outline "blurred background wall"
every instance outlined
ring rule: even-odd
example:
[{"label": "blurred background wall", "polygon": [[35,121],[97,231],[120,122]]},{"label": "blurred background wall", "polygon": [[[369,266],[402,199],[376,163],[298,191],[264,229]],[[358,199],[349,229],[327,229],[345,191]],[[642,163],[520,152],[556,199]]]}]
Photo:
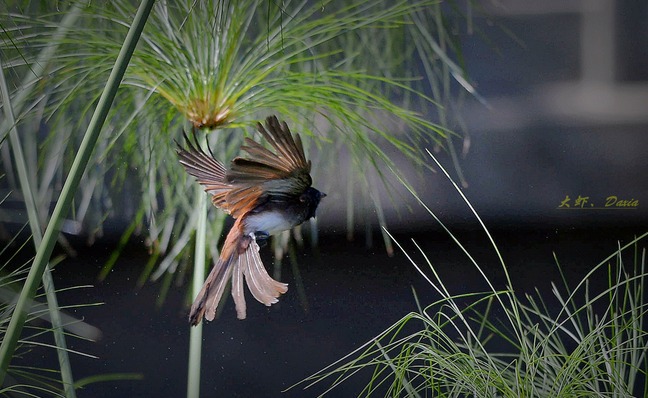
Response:
[{"label": "blurred background wall", "polygon": [[[490,222],[551,227],[568,226],[641,224],[648,225],[648,24],[648,2],[602,0],[574,1],[551,0],[545,1],[511,0],[494,2],[482,2],[491,18],[475,13],[475,25],[494,27],[486,30],[487,42],[473,32],[460,32],[468,73],[487,102],[488,108],[470,96],[457,111],[469,134],[469,149],[460,162],[469,187],[464,191],[480,214]],[[442,174],[425,172],[422,176],[410,173],[414,185],[432,209],[446,215],[445,222],[460,222],[469,216],[459,197]],[[431,221],[414,204],[415,217],[387,208],[389,225],[398,228],[406,218],[406,227]],[[619,200],[637,200],[633,209],[590,209],[604,206],[611,195]],[[329,211],[324,205],[320,217],[322,225],[340,226],[339,212]],[[442,152],[437,156],[456,179],[449,157]],[[574,202],[579,196],[588,198],[582,210],[574,210]],[[568,196],[572,209],[557,209]],[[454,141],[460,152],[464,143],[457,137]]]}]

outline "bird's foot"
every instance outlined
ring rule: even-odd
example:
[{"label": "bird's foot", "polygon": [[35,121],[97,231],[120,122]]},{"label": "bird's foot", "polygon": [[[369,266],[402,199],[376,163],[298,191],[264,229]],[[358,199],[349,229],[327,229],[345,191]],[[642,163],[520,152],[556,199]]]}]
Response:
[{"label": "bird's foot", "polygon": [[258,231],[254,233],[255,235],[255,239],[260,248],[261,248],[265,247],[268,243],[269,238],[270,234],[264,231]]}]

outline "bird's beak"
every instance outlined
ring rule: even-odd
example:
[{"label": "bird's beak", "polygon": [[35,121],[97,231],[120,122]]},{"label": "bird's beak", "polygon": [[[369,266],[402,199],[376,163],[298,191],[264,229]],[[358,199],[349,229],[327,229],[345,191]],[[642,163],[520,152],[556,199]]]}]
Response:
[{"label": "bird's beak", "polygon": [[320,194],[320,199],[321,199],[327,196],[328,195],[322,192],[320,192],[321,196]]}]

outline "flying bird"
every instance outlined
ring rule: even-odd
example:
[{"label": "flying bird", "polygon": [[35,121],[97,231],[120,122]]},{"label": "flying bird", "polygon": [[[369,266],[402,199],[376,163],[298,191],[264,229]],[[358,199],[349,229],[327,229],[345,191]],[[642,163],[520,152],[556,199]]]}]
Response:
[{"label": "flying bird", "polygon": [[311,162],[306,160],[300,135],[293,136],[285,122],[280,123],[274,115],[266,118],[266,127],[257,122],[256,128],[274,150],[274,152],[247,137],[241,149],[248,154],[248,158],[236,157],[228,170],[215,158],[206,154],[198,145],[194,146],[185,134],[186,149],[176,142],[179,160],[189,174],[194,176],[197,180],[212,197],[212,203],[233,217],[235,222],[227,236],[219,257],[190,309],[189,322],[197,326],[203,318],[212,321],[228,280],[232,280],[231,291],[239,320],[246,318],[246,309],[243,285],[244,280],[255,299],[268,306],[277,302],[280,295],[286,293],[288,285],[272,279],[268,274],[259,255],[259,243],[263,244],[269,236],[292,228],[313,217],[320,201],[326,195],[312,187]]}]

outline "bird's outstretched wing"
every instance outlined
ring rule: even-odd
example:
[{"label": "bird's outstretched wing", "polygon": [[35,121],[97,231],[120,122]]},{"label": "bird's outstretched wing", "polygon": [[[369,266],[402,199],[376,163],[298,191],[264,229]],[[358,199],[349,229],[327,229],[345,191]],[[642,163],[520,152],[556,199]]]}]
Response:
[{"label": "bird's outstretched wing", "polygon": [[287,292],[287,284],[278,282],[269,276],[259,256],[259,248],[253,233],[247,236],[243,235],[240,217],[229,232],[220,257],[211,271],[191,308],[189,320],[192,325],[198,325],[204,318],[210,321],[214,319],[216,310],[223,294],[228,280],[232,279],[231,293],[235,303],[238,319],[246,319],[246,305],[244,296],[243,281],[245,280],[254,298],[267,306],[276,303],[279,296]]},{"label": "bird's outstretched wing", "polygon": [[268,195],[277,196],[298,196],[305,192],[313,183],[310,174],[311,162],[306,160],[301,139],[297,134],[294,139],[285,121],[280,123],[275,116],[271,116],[266,119],[266,128],[257,122],[257,129],[275,151],[275,153],[249,138],[241,149],[248,153],[249,158],[238,157],[233,160],[230,169],[227,171],[225,181],[233,186],[227,197],[228,208],[231,214],[235,217],[248,211],[258,204],[261,198]]},{"label": "bird's outstretched wing", "polygon": [[269,195],[277,197],[284,196],[298,196],[307,190],[313,183],[310,174],[311,162],[305,158],[302,142],[298,134],[294,139],[285,121],[280,123],[275,115],[266,118],[266,128],[257,122],[257,129],[275,151],[275,153],[249,138],[241,148],[248,154],[249,158],[238,157],[233,160],[230,169],[226,172],[223,165],[211,156],[207,155],[199,146],[194,146],[185,134],[187,150],[178,144],[177,152],[188,173],[197,178],[198,182],[213,196],[212,203],[236,218],[250,211],[259,204]]},{"label": "bird's outstretched wing", "polygon": [[180,159],[180,163],[184,166],[188,174],[194,176],[201,185],[203,185],[206,192],[212,195],[212,203],[224,211],[229,213],[227,202],[227,196],[232,188],[231,184],[226,182],[226,170],[222,163],[218,161],[212,156],[207,155],[197,143],[195,147],[183,131],[183,135],[187,144],[187,150],[176,141],[177,147],[176,151]]}]

